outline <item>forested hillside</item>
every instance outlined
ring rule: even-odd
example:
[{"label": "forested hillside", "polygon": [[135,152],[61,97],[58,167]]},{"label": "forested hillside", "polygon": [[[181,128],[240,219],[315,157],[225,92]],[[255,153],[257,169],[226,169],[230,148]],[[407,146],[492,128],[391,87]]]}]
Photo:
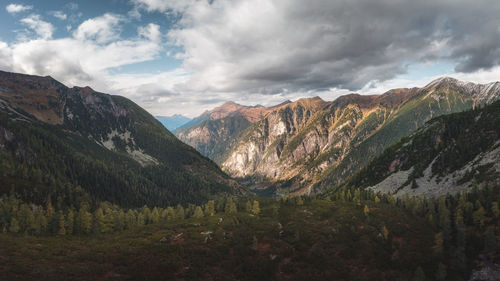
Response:
[{"label": "forested hillside", "polygon": [[0,171],[0,194],[7,194],[12,191],[21,196],[24,201],[44,205],[50,201],[77,208],[83,202],[91,203],[102,201],[108,201],[121,206],[136,207],[145,205],[164,206],[180,203],[200,203],[219,195],[245,193],[244,189],[226,175],[211,161],[178,140],[147,112],[129,100],[118,96],[112,96],[96,92],[89,88],[68,88],[49,77],[40,77],[0,72]]}]

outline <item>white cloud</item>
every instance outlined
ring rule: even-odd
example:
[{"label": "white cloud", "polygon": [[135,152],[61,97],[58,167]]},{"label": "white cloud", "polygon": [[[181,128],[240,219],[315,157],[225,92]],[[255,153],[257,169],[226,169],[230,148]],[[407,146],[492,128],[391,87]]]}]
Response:
[{"label": "white cloud", "polygon": [[48,13],[55,17],[61,20],[65,20],[67,19],[67,15],[61,11],[52,11]]},{"label": "white cloud", "polygon": [[[496,15],[500,12],[500,3],[495,0],[479,0],[480,4],[462,0],[445,0],[436,2],[395,0],[382,0],[374,2],[370,0],[337,1],[323,0],[302,1],[298,0],[220,0],[216,1],[200,0],[133,0],[137,8],[151,12],[180,13],[183,17],[169,34],[170,40],[186,52],[174,56],[184,61],[183,68],[194,73],[189,87],[193,90],[201,91],[255,93],[301,92],[326,88],[346,88],[354,90],[362,89],[371,81],[384,81],[393,79],[407,72],[406,61],[422,62],[449,59],[460,62],[457,66],[463,71],[474,71],[499,64],[500,40],[496,34],[500,21]],[[476,21],[485,17],[489,21]]]},{"label": "white cloud", "polygon": [[12,69],[12,51],[9,47],[7,43],[0,41],[0,69],[5,70],[7,70]]},{"label": "white cloud", "polygon": [[95,41],[99,43],[106,43],[117,40],[120,36],[121,28],[120,23],[124,21],[124,19],[122,16],[114,14],[107,13],[102,16],[86,20],[77,28],[73,35],[76,39],[83,40],[88,40]]},{"label": "white cloud", "polygon": [[[112,91],[117,88],[113,83],[111,69],[131,64],[152,60],[164,52],[159,27],[155,24],[150,24],[139,29],[137,35],[126,39],[120,38],[119,33],[122,17],[106,14],[102,16],[87,20],[77,27],[72,37],[52,39],[53,26],[49,23],[42,21],[39,15],[32,15],[20,21],[36,33],[36,37],[23,36],[19,41],[9,44],[0,41],[0,69],[10,71],[44,76],[49,75],[69,86],[78,85],[89,85],[101,91]],[[114,41],[109,41],[109,38],[114,38]]]},{"label": "white cloud", "polygon": [[199,0],[132,0],[132,2],[138,6],[138,7],[150,12],[152,11],[169,12],[184,12]]},{"label": "white cloud", "polygon": [[138,30],[138,34],[143,37],[148,39],[151,41],[158,42],[160,41],[162,36],[160,30],[160,26],[156,24],[152,23],[150,23],[150,24],[144,27],[139,27]]},{"label": "white cloud", "polygon": [[10,4],[6,6],[6,11],[9,13],[13,14],[25,11],[31,10],[34,7],[32,6],[27,6],[19,4]]},{"label": "white cloud", "polygon": [[25,18],[21,19],[21,22],[34,32],[39,37],[37,38],[46,39],[50,39],[55,29],[51,23],[46,22],[41,19],[40,15],[33,14]]},{"label": "white cloud", "polygon": [[77,3],[71,2],[68,3],[64,6],[71,10],[76,11],[74,10],[78,10],[78,6],[79,7]]}]

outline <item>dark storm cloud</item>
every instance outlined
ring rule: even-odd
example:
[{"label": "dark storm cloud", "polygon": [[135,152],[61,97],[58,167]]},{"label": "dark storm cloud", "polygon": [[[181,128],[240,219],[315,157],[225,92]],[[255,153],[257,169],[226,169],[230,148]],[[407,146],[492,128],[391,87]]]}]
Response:
[{"label": "dark storm cloud", "polygon": [[466,72],[494,67],[500,63],[500,1],[487,0],[473,1],[458,0],[454,1],[353,0],[347,1],[314,0],[310,1],[289,0],[285,1],[229,1],[219,0],[210,5],[203,1],[194,2],[184,13],[181,28],[170,33],[171,37],[186,50],[185,67],[198,73],[195,81],[208,89],[217,90],[267,92],[274,93],[276,89],[303,90],[332,87],[347,88],[353,90],[359,89],[372,80],[384,81],[406,72],[407,63],[430,62],[443,59],[458,63],[456,70]]}]

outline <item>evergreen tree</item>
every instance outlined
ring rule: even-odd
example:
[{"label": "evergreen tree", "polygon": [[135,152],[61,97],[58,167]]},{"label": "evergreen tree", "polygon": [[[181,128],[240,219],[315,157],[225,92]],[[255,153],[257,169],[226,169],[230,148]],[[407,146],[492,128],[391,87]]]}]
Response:
[{"label": "evergreen tree", "polygon": [[368,206],[366,205],[365,204],[363,211],[364,215],[367,217],[369,216],[370,210]]},{"label": "evergreen tree", "polygon": [[16,233],[18,233],[20,231],[20,227],[17,219],[13,217],[11,220],[9,228],[9,232]]},{"label": "evergreen tree", "polygon": [[209,200],[205,206],[205,215],[208,216],[214,216],[215,214],[215,202],[214,200]]},{"label": "evergreen tree", "polygon": [[301,196],[298,196],[296,200],[296,205],[301,206],[304,204],[303,200]]},{"label": "evergreen tree", "polygon": [[142,212],[139,212],[137,215],[137,220],[136,225],[139,226],[144,226],[146,223],[145,218]]},{"label": "evergreen tree", "polygon": [[495,218],[498,218],[500,215],[500,210],[498,202],[493,202],[491,208],[493,214]]},{"label": "evergreen tree", "polygon": [[237,213],[237,211],[236,206],[231,197],[230,197],[226,199],[226,203],[224,211],[228,214],[233,214]]},{"label": "evergreen tree", "polygon": [[443,234],[444,233],[440,232],[435,235],[435,244],[433,248],[435,254],[440,255],[442,254],[444,249],[443,246],[444,243]]},{"label": "evergreen tree", "polygon": [[150,223],[158,223],[160,219],[160,215],[158,210],[159,209],[155,207],[155,209],[154,207],[151,213]]},{"label": "evergreen tree", "polygon": [[185,217],[185,212],[183,207],[181,206],[183,205],[178,204],[176,208],[176,219],[178,219],[183,220]]},{"label": "evergreen tree", "polygon": [[484,239],[484,248],[486,252],[490,252],[495,253],[496,251],[497,246],[496,237],[494,230],[491,226],[486,233],[486,235]]},{"label": "evergreen tree", "polygon": [[87,207],[85,205],[80,208],[80,209],[77,216],[77,224],[79,232],[83,234],[88,234],[91,232],[92,228],[92,214],[87,211]]},{"label": "evergreen tree", "polygon": [[151,211],[148,207],[148,206],[144,205],[142,209],[142,213],[144,217],[146,225],[147,224],[148,224],[152,222],[151,217]]},{"label": "evergreen tree", "polygon": [[252,213],[252,202],[251,204],[250,200],[247,200],[245,204],[245,209],[248,213]]},{"label": "evergreen tree", "polygon": [[58,211],[58,216],[57,220],[58,224],[58,229],[57,234],[60,235],[66,235],[66,223],[64,215],[62,211]]},{"label": "evergreen tree", "polygon": [[479,202],[477,210],[473,212],[472,216],[474,224],[478,226],[482,229],[485,223],[486,216],[486,212],[481,204]]},{"label": "evergreen tree", "polygon": [[445,281],[446,279],[447,274],[445,265],[440,262],[438,265],[437,271],[436,274],[436,280],[439,281]]},{"label": "evergreen tree", "polygon": [[444,197],[441,197],[439,200],[438,210],[439,222],[439,227],[444,241],[449,241],[451,238],[451,227],[450,212],[447,207],[446,205],[446,201]]},{"label": "evergreen tree", "polygon": [[74,226],[74,213],[72,209],[70,209],[67,214],[66,217],[66,223],[65,227],[66,229],[66,233],[70,235],[73,234]]},{"label": "evergreen tree", "polygon": [[423,270],[420,266],[418,266],[414,273],[412,281],[424,281],[426,278],[425,274]]},{"label": "evergreen tree", "polygon": [[106,231],[105,221],[103,209],[99,208],[95,210],[94,214],[94,218],[93,223],[94,223],[93,228],[93,232],[96,233],[105,233]]},{"label": "evergreen tree", "polygon": [[130,210],[129,209],[126,213],[125,218],[125,227],[128,229],[130,229],[136,226],[137,222],[137,219],[135,214],[134,211]]},{"label": "evergreen tree", "polygon": [[252,209],[252,213],[257,216],[258,215],[260,214],[260,208],[259,201],[255,200],[254,199]]},{"label": "evergreen tree", "polygon": [[388,240],[389,236],[389,231],[385,225],[384,225],[382,229],[382,233],[385,240]]},{"label": "evergreen tree", "polygon": [[167,219],[170,220],[171,220],[176,218],[176,214],[174,208],[169,206],[168,208],[167,206],[167,213],[168,215]]},{"label": "evergreen tree", "polygon": [[193,216],[195,218],[200,219],[198,218],[203,218],[204,215],[202,210],[200,206],[197,206],[195,209]]},{"label": "evergreen tree", "polygon": [[46,207],[46,217],[50,220],[54,214],[55,212],[53,207],[51,203],[50,196]]}]

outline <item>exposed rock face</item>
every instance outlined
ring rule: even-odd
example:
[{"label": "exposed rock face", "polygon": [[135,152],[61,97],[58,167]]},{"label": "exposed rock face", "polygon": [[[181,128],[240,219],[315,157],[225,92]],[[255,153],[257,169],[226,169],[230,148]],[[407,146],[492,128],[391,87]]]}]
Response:
[{"label": "exposed rock face", "polygon": [[[342,97],[331,103],[325,102],[318,98],[300,100],[270,113],[261,121],[256,124],[240,141],[222,166],[227,172],[238,177],[255,176],[284,181],[293,178],[301,185],[341,160],[344,155],[355,145],[365,139],[384,122],[394,109],[411,96],[411,91],[405,89],[396,95],[392,92],[382,96],[364,96],[353,94]],[[292,190],[299,187],[292,186]],[[299,192],[308,192],[307,189]]]},{"label": "exposed rock face", "polygon": [[[242,109],[232,104],[222,106],[230,110],[218,110],[225,121],[217,125],[215,130],[209,125],[220,119],[215,119],[201,125],[188,128],[177,134],[180,139],[200,150],[204,154],[215,160],[225,171],[236,177],[251,177],[273,181],[286,181],[288,192],[301,193],[315,192],[343,182],[367,164],[389,146],[421,127],[432,118],[445,114],[467,110],[482,105],[490,103],[500,98],[500,83],[478,84],[462,82],[445,76],[421,88],[391,90],[381,95],[370,96],[354,94],[343,96],[331,102],[325,102],[319,98],[305,99],[271,108],[260,109],[264,112],[260,120],[246,119],[254,123],[242,128],[236,133],[223,124],[231,124],[227,120],[239,115]],[[223,148],[216,150],[210,150],[214,143],[224,143]]]},{"label": "exposed rock face", "polygon": [[500,124],[500,100],[480,109],[442,116],[431,121],[410,136],[405,138],[384,152],[345,185],[351,186],[366,187],[375,191],[390,194],[399,197],[408,195],[414,196],[436,197],[445,194],[452,194],[475,187],[483,185],[496,186],[500,185],[500,127],[494,124]]}]

